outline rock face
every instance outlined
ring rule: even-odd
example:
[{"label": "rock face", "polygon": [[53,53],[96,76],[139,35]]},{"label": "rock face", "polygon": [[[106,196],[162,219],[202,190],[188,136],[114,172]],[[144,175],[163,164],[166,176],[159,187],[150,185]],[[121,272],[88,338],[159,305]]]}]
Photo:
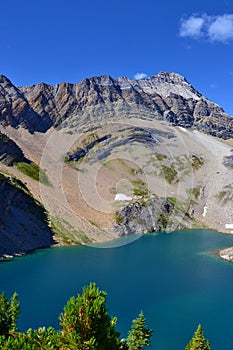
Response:
[{"label": "rock face", "polygon": [[52,124],[49,117],[46,115],[37,113],[38,108],[33,108],[34,101],[28,101],[23,92],[18,88],[13,85],[7,77],[0,75],[0,107],[1,123],[4,125],[12,125],[14,128],[20,125],[28,129],[32,132],[35,131],[39,131],[43,132],[47,130]]},{"label": "rock face", "polygon": [[101,107],[108,106],[108,118],[112,118],[121,105],[125,109],[143,107],[145,111],[149,112],[151,119],[165,120],[172,124],[188,128],[194,128],[214,136],[225,139],[233,138],[233,118],[226,114],[223,109],[206,98],[197,91],[179,74],[160,72],[159,74],[146,79],[134,80],[124,77],[114,79],[109,76],[93,77],[76,84],[63,83],[53,86],[42,83],[26,87],[15,87],[5,76],[0,76],[0,120],[3,125],[22,126],[26,128],[32,133],[36,131],[44,132],[52,126],[59,127],[70,126],[70,119],[75,119],[76,123],[80,123],[84,112],[88,109],[90,114],[101,115]]},{"label": "rock face", "polygon": [[27,160],[24,156],[23,152],[22,151],[16,144],[16,143],[5,135],[1,133],[0,134],[0,161],[4,164],[10,166],[11,166],[16,162],[27,162]]},{"label": "rock face", "polygon": [[162,198],[155,198],[150,200],[151,203],[143,204],[139,202],[132,203],[120,209],[117,215],[116,220],[117,222],[112,225],[112,231],[116,234],[120,236],[134,234],[144,234],[153,232],[158,231],[162,231],[166,229],[168,221],[169,216],[171,213],[173,207],[171,203],[166,199]]},{"label": "rock face", "polygon": [[53,243],[52,232],[48,226],[46,214],[44,210],[29,194],[24,184],[17,180],[9,176],[5,176],[1,174],[0,177],[0,195],[1,201],[0,224],[0,259],[12,255],[22,254],[37,248],[48,247]]},{"label": "rock face", "polygon": [[233,166],[233,155],[229,156],[225,156],[223,160],[223,164],[226,165]]}]

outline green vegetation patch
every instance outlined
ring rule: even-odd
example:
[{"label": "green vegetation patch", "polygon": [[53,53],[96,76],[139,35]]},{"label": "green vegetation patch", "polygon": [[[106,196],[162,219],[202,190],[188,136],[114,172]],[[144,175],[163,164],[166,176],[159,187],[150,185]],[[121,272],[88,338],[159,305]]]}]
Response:
[{"label": "green vegetation patch", "polygon": [[192,155],[191,160],[191,165],[193,169],[194,171],[195,169],[195,171],[199,169],[204,165],[204,161],[202,157],[199,157],[195,155]]},{"label": "green vegetation patch", "polygon": [[197,186],[195,187],[194,187],[190,189],[187,190],[187,192],[192,199],[193,197],[196,201],[200,195],[201,187],[202,186]]},{"label": "green vegetation patch", "polygon": [[148,188],[146,184],[143,180],[139,179],[136,179],[131,181],[134,187],[133,190],[133,194],[136,196],[144,196],[148,195],[149,191],[148,192]]},{"label": "green vegetation patch", "polygon": [[179,218],[183,218],[184,216],[192,221],[196,220],[192,217],[191,217],[189,213],[191,204],[195,204],[193,203],[195,202],[189,199],[183,199],[172,197],[166,197],[166,199],[170,202],[173,207],[173,210],[172,215],[175,217]]},{"label": "green vegetation patch", "polygon": [[15,177],[11,175],[6,172],[1,171],[0,174],[0,180],[6,181],[9,185],[14,187],[22,191],[26,194],[32,196],[26,185],[21,181]]},{"label": "green vegetation patch", "polygon": [[178,176],[178,172],[177,171],[174,167],[174,165],[169,166],[171,167],[165,165],[161,165],[161,167],[160,176],[164,177],[166,181],[170,184],[174,184],[178,182],[179,181],[177,177]]},{"label": "green vegetation patch", "polygon": [[148,190],[139,188],[134,188],[133,190],[133,194],[136,196],[144,196],[148,195]]},{"label": "green vegetation patch", "polygon": [[154,154],[157,160],[160,161],[166,160],[168,158],[167,155],[156,152]]},{"label": "green vegetation patch", "polygon": [[204,163],[204,162],[203,158],[199,156],[193,155],[190,158],[190,155],[183,155],[175,157],[176,162],[174,163],[173,163],[177,170],[181,172],[182,171],[184,171],[185,174],[188,174],[192,169],[192,171],[196,171],[202,167]]},{"label": "green vegetation patch", "polygon": [[167,200],[174,206],[175,206],[177,202],[177,198],[173,197],[166,197]]},{"label": "green vegetation patch", "polygon": [[225,186],[224,186],[223,190],[218,193],[217,196],[218,201],[222,201],[225,204],[229,202],[232,202],[233,200],[233,183]]},{"label": "green vegetation patch", "polygon": [[117,213],[115,213],[115,222],[119,225],[121,225],[122,224],[124,220],[122,216],[121,216]]},{"label": "green vegetation patch", "polygon": [[52,186],[50,182],[49,181],[48,177],[44,170],[40,169],[40,167],[36,164],[33,162],[28,163],[24,162],[17,162],[15,164],[20,171],[26,175],[39,182],[43,184],[48,186]]},{"label": "green vegetation patch", "polygon": [[167,226],[169,221],[169,215],[164,213],[163,212],[160,216],[160,221],[163,228],[164,229],[166,229]]},{"label": "green vegetation patch", "polygon": [[77,232],[70,223],[65,220],[58,217],[54,217],[50,216],[50,225],[52,230],[58,237],[62,239],[63,243],[68,245],[73,244],[80,244],[84,243],[86,244],[91,243],[91,241],[83,231],[79,231]]},{"label": "green vegetation patch", "polygon": [[82,145],[87,146],[92,142],[97,140],[99,137],[97,133],[95,132],[90,132],[90,133],[86,135],[84,139],[82,141]]},{"label": "green vegetation patch", "polygon": [[[165,178],[166,181],[170,184],[174,184],[181,180],[192,172],[198,170],[204,163],[204,162],[203,158],[195,155],[190,156],[188,155],[181,155],[175,157],[173,162],[169,164],[160,164],[160,171],[159,175]],[[167,160],[165,155],[158,154],[155,157],[161,161]]]}]

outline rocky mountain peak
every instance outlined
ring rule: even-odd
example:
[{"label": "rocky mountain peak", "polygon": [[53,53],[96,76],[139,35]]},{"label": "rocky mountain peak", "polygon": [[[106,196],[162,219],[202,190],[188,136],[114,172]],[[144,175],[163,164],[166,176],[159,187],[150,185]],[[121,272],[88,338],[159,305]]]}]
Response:
[{"label": "rocky mountain peak", "polygon": [[163,83],[163,82],[167,83],[176,84],[188,83],[186,79],[181,75],[177,73],[171,72],[165,72],[161,71],[153,78],[156,78],[158,81]]},{"label": "rocky mountain peak", "polygon": [[10,80],[4,75],[0,75],[0,84],[12,84]]},{"label": "rocky mountain peak", "polygon": [[[23,126],[32,132],[37,131],[44,132],[52,126],[61,128],[65,126],[81,124],[88,126],[83,116],[88,107],[88,113],[93,116],[93,124],[100,120],[107,123],[113,118],[117,118],[119,107],[124,112],[124,107],[131,110],[126,112],[127,116],[138,114],[139,107],[147,111],[152,119],[166,120],[173,125],[177,125],[187,128],[195,128],[215,136],[227,139],[232,137],[233,119],[228,115],[217,105],[210,101],[200,93],[181,75],[173,72],[159,72],[157,75],[139,80],[133,80],[124,76],[114,79],[109,75],[97,76],[85,79],[78,84],[62,83],[53,86],[42,83],[25,87],[15,87],[6,76],[0,76],[0,122],[6,125]],[[103,111],[103,107],[106,111],[106,117]],[[100,112],[100,105],[103,112]]]},{"label": "rocky mountain peak", "polygon": [[21,95],[20,94],[20,92],[18,88],[12,84],[12,83],[6,76],[2,75],[0,75],[0,97],[7,96]]},{"label": "rocky mountain peak", "polygon": [[144,79],[138,80],[136,85],[140,86],[140,88],[144,91],[149,94],[157,93],[162,96],[168,96],[172,94],[178,95],[183,97],[186,99],[193,98],[197,100],[202,96],[197,90],[193,88],[191,84],[182,76],[177,73],[160,72],[155,76]]},{"label": "rocky mountain peak", "polygon": [[88,78],[86,78],[80,83],[74,84],[77,86],[79,86],[81,84],[85,84],[89,86],[99,85],[102,86],[110,86],[114,84],[114,79],[109,75],[104,75],[102,76],[96,76]]}]

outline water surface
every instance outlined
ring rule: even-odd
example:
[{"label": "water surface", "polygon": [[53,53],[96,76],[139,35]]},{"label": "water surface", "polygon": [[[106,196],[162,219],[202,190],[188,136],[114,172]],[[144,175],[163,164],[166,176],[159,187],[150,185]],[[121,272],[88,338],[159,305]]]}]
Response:
[{"label": "water surface", "polygon": [[100,289],[106,290],[108,294],[107,304],[111,315],[118,318],[118,329],[124,338],[133,320],[142,309],[147,319],[148,326],[154,330],[151,349],[162,350],[183,350],[200,321],[204,329],[206,337],[210,339],[213,350],[231,349],[233,342],[232,324],[233,320],[233,264],[221,260],[209,252],[225,247],[233,245],[233,236],[220,234],[216,232],[206,230],[196,231],[181,231],[170,234],[155,234],[143,236],[132,243],[113,248],[77,247],[68,247],[39,250],[26,256],[14,259],[8,262],[0,263],[0,290],[4,290],[8,297],[15,291],[18,293],[21,306],[21,315],[19,321],[20,330],[24,330],[30,327],[35,328],[41,325],[59,327],[58,316],[66,302],[71,296],[81,292],[82,286],[86,285],[91,281],[95,281]]}]

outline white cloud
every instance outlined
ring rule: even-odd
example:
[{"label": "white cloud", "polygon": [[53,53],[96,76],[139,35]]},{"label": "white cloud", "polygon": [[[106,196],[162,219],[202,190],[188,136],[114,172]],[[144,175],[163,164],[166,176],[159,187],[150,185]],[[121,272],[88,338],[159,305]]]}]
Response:
[{"label": "white cloud", "polygon": [[218,16],[210,25],[208,29],[208,34],[209,38],[213,41],[228,42],[228,41],[233,39],[233,15],[228,15],[226,14],[222,16]]},{"label": "white cloud", "polygon": [[181,19],[179,35],[182,37],[190,37],[194,39],[204,38],[205,40],[212,41],[216,41],[226,43],[233,39],[233,14],[227,14],[216,16],[208,16],[207,14],[197,15],[195,14],[186,19]]},{"label": "white cloud", "polygon": [[147,74],[145,73],[137,73],[134,75],[134,79],[137,80],[138,80],[142,79],[147,78]]},{"label": "white cloud", "polygon": [[181,21],[180,32],[180,36],[183,37],[190,36],[196,38],[200,37],[202,34],[202,30],[204,25],[205,19],[202,17],[198,17],[192,16],[185,20],[186,19],[182,19]]}]

